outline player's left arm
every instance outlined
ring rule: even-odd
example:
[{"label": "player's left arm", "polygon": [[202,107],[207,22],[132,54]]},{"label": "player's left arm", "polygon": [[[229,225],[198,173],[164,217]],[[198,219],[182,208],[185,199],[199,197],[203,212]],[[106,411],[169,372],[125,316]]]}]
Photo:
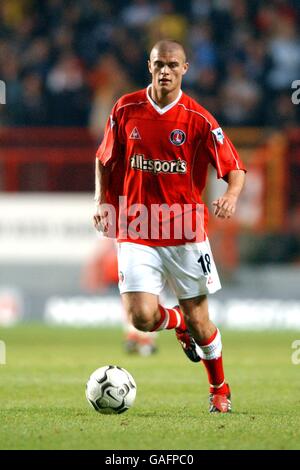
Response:
[{"label": "player's left arm", "polygon": [[226,191],[223,196],[213,201],[214,211],[215,216],[221,218],[228,218],[232,217],[235,212],[239,196],[244,185],[245,179],[245,170],[231,170],[223,179],[227,182],[228,186]]},{"label": "player's left arm", "polygon": [[246,170],[243,163],[234,146],[212,115],[206,112],[207,119],[204,121],[203,136],[203,144],[210,161],[217,171],[217,177],[226,181],[228,185],[226,191],[223,196],[213,201],[214,211],[215,216],[221,218],[228,218],[232,217],[236,210],[237,203],[239,196],[244,184]]}]

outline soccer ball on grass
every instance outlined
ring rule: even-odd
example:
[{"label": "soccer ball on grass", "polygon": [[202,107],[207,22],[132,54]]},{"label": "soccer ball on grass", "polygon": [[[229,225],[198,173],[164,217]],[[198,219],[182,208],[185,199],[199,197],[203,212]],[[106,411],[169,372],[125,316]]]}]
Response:
[{"label": "soccer ball on grass", "polygon": [[97,411],[104,414],[119,414],[124,412],[132,406],[135,400],[136,394],[136,384],[130,373],[123,368],[109,365],[96,369],[91,375],[86,385],[86,397],[91,406]]}]

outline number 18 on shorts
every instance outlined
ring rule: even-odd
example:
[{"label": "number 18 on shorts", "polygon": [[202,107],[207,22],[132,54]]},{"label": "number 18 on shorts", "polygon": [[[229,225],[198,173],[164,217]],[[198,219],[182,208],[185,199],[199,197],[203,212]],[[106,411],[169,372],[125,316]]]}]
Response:
[{"label": "number 18 on shorts", "polygon": [[163,289],[167,280],[178,299],[186,299],[196,297],[200,295],[211,294],[222,288],[220,282],[208,239],[199,243],[188,243],[176,246],[156,247],[134,243],[124,242],[118,244],[119,283],[119,287],[121,294],[127,292],[147,292],[159,295]]}]

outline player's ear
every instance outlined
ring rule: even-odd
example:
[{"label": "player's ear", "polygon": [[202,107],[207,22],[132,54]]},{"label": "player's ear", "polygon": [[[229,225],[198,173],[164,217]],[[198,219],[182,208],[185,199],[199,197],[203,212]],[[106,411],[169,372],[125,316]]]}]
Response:
[{"label": "player's ear", "polygon": [[148,60],[148,69],[151,74],[152,74],[152,71],[151,62],[152,61]]},{"label": "player's ear", "polygon": [[183,69],[183,73],[181,74],[185,75],[188,70],[189,66],[189,64],[187,61],[185,64],[184,62]]}]

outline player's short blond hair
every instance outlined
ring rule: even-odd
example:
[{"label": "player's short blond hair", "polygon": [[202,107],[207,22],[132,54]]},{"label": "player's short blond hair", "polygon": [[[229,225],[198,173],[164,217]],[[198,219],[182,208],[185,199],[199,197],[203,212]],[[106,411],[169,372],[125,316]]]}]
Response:
[{"label": "player's short blond hair", "polygon": [[182,44],[176,40],[170,39],[163,39],[155,43],[150,52],[150,59],[153,50],[158,50],[161,52],[166,52],[173,49],[178,49],[182,51],[185,63],[187,60],[186,53],[184,48]]}]

